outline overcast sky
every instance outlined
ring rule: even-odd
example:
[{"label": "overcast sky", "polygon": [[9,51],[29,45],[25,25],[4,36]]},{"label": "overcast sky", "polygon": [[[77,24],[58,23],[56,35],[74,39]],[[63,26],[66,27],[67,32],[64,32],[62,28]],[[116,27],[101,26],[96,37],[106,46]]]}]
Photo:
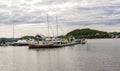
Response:
[{"label": "overcast sky", "polygon": [[15,37],[20,37],[24,35],[30,35],[43,34],[47,36],[47,24],[46,22],[47,12],[49,16],[50,28],[50,34],[52,37],[53,33],[56,35],[56,25],[55,27],[56,19],[56,15],[58,16],[59,34],[60,35],[62,35],[74,29],[90,28],[99,30],[111,32],[112,31],[119,31],[120,33],[120,0],[0,0],[0,37],[12,37],[12,31],[13,23],[15,26]]}]

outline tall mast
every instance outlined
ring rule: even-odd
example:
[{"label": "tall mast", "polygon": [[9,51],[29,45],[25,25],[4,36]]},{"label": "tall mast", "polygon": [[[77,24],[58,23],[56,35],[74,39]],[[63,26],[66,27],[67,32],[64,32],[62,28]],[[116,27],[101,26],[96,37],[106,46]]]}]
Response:
[{"label": "tall mast", "polygon": [[48,38],[49,36],[49,21],[48,12],[47,14],[47,18],[48,30]]},{"label": "tall mast", "polygon": [[13,40],[14,38],[14,22],[13,24]]},{"label": "tall mast", "polygon": [[56,26],[57,36],[58,38],[58,18],[56,14]]}]

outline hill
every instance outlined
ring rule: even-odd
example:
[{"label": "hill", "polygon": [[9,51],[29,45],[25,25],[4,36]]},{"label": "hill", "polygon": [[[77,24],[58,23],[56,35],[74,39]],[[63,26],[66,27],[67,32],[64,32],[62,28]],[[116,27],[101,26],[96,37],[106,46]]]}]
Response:
[{"label": "hill", "polygon": [[20,38],[0,38],[0,40],[10,40],[8,41],[18,40]]},{"label": "hill", "polygon": [[68,35],[65,36],[72,36],[78,39],[81,38],[90,38],[88,39],[93,38],[108,38],[109,36],[110,35],[106,32],[92,29],[86,28],[84,29],[77,29],[72,31],[66,34]]},{"label": "hill", "polygon": [[20,38],[21,40],[24,39],[33,39],[34,37],[35,36],[31,36],[25,35],[27,36],[24,36]]}]

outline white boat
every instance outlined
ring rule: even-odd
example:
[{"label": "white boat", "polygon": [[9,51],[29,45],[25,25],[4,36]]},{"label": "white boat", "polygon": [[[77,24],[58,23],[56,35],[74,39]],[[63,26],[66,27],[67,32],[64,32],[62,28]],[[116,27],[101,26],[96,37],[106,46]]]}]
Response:
[{"label": "white boat", "polygon": [[9,45],[16,46],[28,46],[28,41],[26,40],[18,40],[17,42],[13,42]]}]

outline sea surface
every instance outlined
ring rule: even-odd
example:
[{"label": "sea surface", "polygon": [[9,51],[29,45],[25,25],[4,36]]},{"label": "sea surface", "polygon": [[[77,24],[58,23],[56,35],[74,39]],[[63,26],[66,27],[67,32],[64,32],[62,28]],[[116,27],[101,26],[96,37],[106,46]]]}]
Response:
[{"label": "sea surface", "polygon": [[0,71],[120,71],[120,39],[88,39],[87,42],[87,44],[83,45],[81,44],[73,46],[58,48],[46,48],[34,49],[30,49],[26,46],[27,47],[14,47],[10,46],[4,47],[0,47]]}]

